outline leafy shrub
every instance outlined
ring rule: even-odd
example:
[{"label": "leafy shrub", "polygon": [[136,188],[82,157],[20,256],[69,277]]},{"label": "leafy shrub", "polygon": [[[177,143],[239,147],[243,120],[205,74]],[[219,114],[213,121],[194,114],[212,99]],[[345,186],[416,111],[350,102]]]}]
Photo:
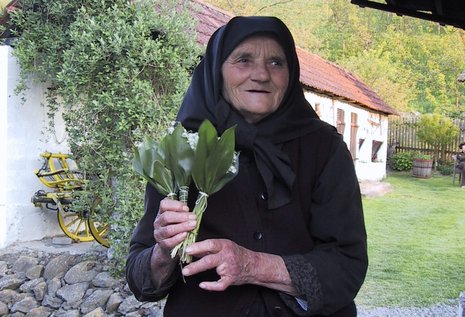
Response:
[{"label": "leafy shrub", "polygon": [[445,163],[437,166],[437,170],[441,175],[445,175],[445,176],[453,174],[452,173],[452,171],[453,163]]},{"label": "leafy shrub", "polygon": [[57,0],[21,0],[21,10],[15,10],[12,15],[12,22],[17,30],[14,53],[21,67],[21,74],[17,92],[25,88],[31,73],[40,81],[46,82],[50,87],[46,99],[47,110],[51,119],[62,111],[71,152],[82,170],[91,177],[85,191],[81,193],[74,203],[75,210],[85,210],[92,206],[93,220],[111,224],[110,237],[111,253],[115,261],[114,270],[122,271],[130,235],[143,211],[144,182],[130,169],[134,146],[147,135],[157,138],[175,116],[183,95],[187,88],[192,69],[198,60],[199,50],[195,41],[194,21],[186,7],[188,3],[172,0],[127,1],[119,0],[61,1]]},{"label": "leafy shrub", "polygon": [[413,166],[413,162],[412,162],[414,154],[413,152],[398,152],[400,153],[396,153],[392,156],[390,165],[393,170],[400,171],[407,171],[411,170]]},{"label": "leafy shrub", "polygon": [[413,154],[413,158],[415,159],[424,160],[432,160],[433,158],[434,157],[430,154],[426,154],[418,152],[416,152]]}]

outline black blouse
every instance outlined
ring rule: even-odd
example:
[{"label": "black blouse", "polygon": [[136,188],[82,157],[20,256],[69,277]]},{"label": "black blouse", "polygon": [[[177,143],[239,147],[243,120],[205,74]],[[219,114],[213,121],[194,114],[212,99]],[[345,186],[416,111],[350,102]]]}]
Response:
[{"label": "black blouse", "polygon": [[[202,281],[219,279],[214,270],[186,278],[185,283],[178,268],[166,284],[156,290],[152,285],[150,275],[150,260],[152,249],[156,242],[153,237],[153,224],[162,196],[149,185],[146,192],[145,214],[134,231],[127,260],[127,281],[138,300],[156,301],[168,296],[165,308],[165,316],[295,316],[355,316],[355,307],[353,301],[364,280],[368,264],[366,238],[359,186],[350,154],[340,135],[330,125],[322,124],[320,129],[281,145],[283,151],[289,156],[293,170],[297,176],[290,203],[275,209],[268,209],[266,188],[260,176],[253,156],[245,151],[241,153],[239,174],[234,180],[208,199],[208,207],[203,217],[198,239],[225,238],[251,250],[279,255],[283,258],[295,288],[308,304],[308,310],[304,311],[294,298],[274,290],[252,285],[232,286],[222,292],[207,292],[197,286]],[[191,192],[190,205],[195,200],[196,192]]]}]

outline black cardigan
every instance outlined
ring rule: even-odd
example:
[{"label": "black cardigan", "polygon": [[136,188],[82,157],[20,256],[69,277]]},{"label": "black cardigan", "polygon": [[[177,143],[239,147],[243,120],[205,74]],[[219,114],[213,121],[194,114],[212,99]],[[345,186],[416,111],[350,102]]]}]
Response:
[{"label": "black cardigan", "polygon": [[[316,315],[341,316],[355,316],[355,307],[353,301],[363,282],[368,265],[365,230],[359,186],[350,154],[340,135],[330,125],[324,125],[319,130],[284,144],[282,149],[290,156],[292,167],[297,176],[291,203],[281,208],[270,210],[266,208],[266,192],[251,155],[241,153],[239,174],[234,180],[208,199],[208,207],[203,216],[198,240],[213,238],[227,238],[251,250],[281,255],[289,272],[294,286],[309,306],[308,311],[303,311],[294,298],[276,291],[253,285],[232,286],[223,292],[208,292],[197,287],[200,281],[219,279],[214,270],[186,278],[185,283],[180,276],[180,269],[175,271],[167,284],[157,290],[152,287],[150,276],[150,256],[155,242],[153,236],[153,224],[162,196],[151,186],[146,187],[145,214],[134,231],[127,260],[126,276],[129,286],[140,301],[156,301],[168,296],[165,308],[165,316],[258,316],[260,311],[262,316],[312,316]],[[191,204],[196,199],[193,191],[190,195]]]}]

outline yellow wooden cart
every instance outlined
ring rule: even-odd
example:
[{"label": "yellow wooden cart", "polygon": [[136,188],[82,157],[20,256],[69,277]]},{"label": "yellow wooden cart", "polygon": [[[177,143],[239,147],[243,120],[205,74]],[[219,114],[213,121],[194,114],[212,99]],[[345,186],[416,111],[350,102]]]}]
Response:
[{"label": "yellow wooden cart", "polygon": [[93,206],[83,211],[76,211],[71,208],[74,197],[83,190],[86,180],[83,175],[77,168],[75,163],[68,154],[44,152],[40,155],[44,160],[42,167],[34,172],[41,182],[52,190],[50,191],[39,190],[32,196],[31,200],[34,205],[38,207],[45,205],[46,208],[57,212],[58,223],[63,232],[74,241],[79,242],[90,241],[95,240],[105,247],[109,247],[109,243],[107,237],[109,226],[92,220]]}]

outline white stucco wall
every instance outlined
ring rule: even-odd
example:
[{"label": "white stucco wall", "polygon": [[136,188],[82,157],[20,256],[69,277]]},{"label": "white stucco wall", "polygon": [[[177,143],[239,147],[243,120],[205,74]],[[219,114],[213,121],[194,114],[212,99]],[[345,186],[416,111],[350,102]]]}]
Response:
[{"label": "white stucco wall", "polygon": [[31,202],[32,195],[39,189],[47,189],[34,174],[34,170],[40,168],[42,161],[39,156],[41,152],[47,151],[67,152],[63,121],[59,120],[55,122],[56,132],[52,133],[45,132],[47,120],[46,109],[40,105],[44,99],[45,86],[40,84],[32,84],[25,94],[26,102],[22,102],[21,97],[15,94],[14,90],[17,84],[20,70],[16,60],[12,55],[12,48],[8,46],[0,46],[0,152],[2,156],[0,164],[0,247],[4,247],[18,241],[28,241],[62,233],[56,218],[56,213],[48,210],[35,207]]},{"label": "white stucco wall", "polygon": [[[358,179],[361,181],[368,180],[378,181],[384,179],[386,175],[387,136],[388,132],[388,116],[369,111],[363,108],[318,94],[311,92],[305,92],[306,98],[315,109],[317,103],[320,105],[320,118],[331,125],[336,126],[337,118],[337,109],[342,109],[344,113],[345,129],[343,135],[344,140],[349,147],[350,142],[351,124],[351,113],[357,113],[357,123],[359,127],[357,133],[356,140],[363,139],[365,140],[360,148],[357,143],[354,163]],[[373,163],[371,157],[372,153],[372,141],[381,141],[382,145],[378,152],[378,159]]]}]

